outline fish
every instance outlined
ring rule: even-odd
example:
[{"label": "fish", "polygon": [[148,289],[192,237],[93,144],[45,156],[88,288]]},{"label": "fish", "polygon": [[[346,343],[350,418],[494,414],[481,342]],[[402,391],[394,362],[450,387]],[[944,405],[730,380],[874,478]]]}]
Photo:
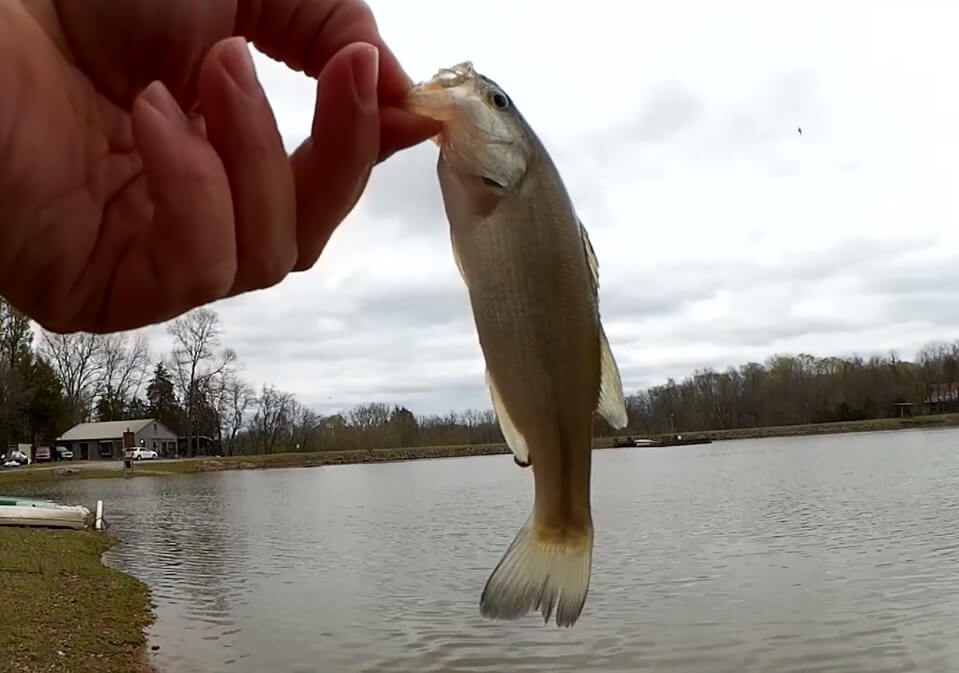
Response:
[{"label": "fish", "polygon": [[437,172],[455,263],[466,288],[486,369],[485,377],[497,421],[516,464],[532,470],[534,493],[532,511],[486,580],[480,599],[480,614],[490,620],[516,620],[538,609],[546,625],[554,614],[557,627],[573,627],[583,610],[590,587],[594,535],[591,506],[592,430],[596,412],[617,430],[628,423],[620,373],[599,314],[599,266],[594,248],[556,166],[546,148],[504,89],[467,61],[440,70],[430,79],[411,86],[403,103],[407,111],[439,122]]}]

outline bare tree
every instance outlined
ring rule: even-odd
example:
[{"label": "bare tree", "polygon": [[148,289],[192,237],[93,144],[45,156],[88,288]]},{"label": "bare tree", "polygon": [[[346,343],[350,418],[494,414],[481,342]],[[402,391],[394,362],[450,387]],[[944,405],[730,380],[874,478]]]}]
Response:
[{"label": "bare tree", "polygon": [[97,406],[101,416],[109,416],[100,420],[115,420],[121,418],[127,411],[130,405],[139,392],[147,373],[150,358],[149,345],[144,334],[140,333],[131,339],[131,334],[113,334],[101,337],[101,346],[99,356],[101,361],[100,372],[97,388],[98,401]]},{"label": "bare tree", "polygon": [[349,425],[353,429],[364,448],[382,448],[385,443],[384,432],[386,424],[390,418],[391,407],[382,403],[369,403],[356,406],[349,410],[347,417]]},{"label": "bare tree", "polygon": [[[174,342],[170,366],[186,409],[188,436],[187,454],[193,456],[194,442],[193,438],[197,433],[198,412],[201,406],[209,404],[215,378],[223,373],[236,359],[235,351],[221,347],[222,328],[217,314],[210,309],[200,308],[186,314],[168,325],[168,331]],[[211,428],[211,432],[218,432],[218,428]]]},{"label": "bare tree", "polygon": [[323,420],[321,416],[311,409],[294,399],[292,401],[290,437],[291,448],[298,451],[307,451],[315,449],[318,442]]},{"label": "bare tree", "polygon": [[288,433],[291,425],[294,397],[289,393],[283,392],[270,385],[264,385],[256,401],[256,407],[251,423],[251,428],[255,450],[259,453],[274,453],[279,446],[281,438]]},{"label": "bare tree", "polygon": [[218,410],[221,421],[221,440],[224,446],[226,455],[233,455],[237,447],[237,437],[246,424],[248,411],[256,400],[255,391],[234,373],[221,377],[218,399]]},{"label": "bare tree", "polygon": [[33,333],[31,329],[30,322],[26,315],[17,310],[0,297],[0,357],[7,367],[13,367],[22,356],[30,353],[33,345]]},{"label": "bare tree", "polygon": [[88,420],[103,367],[103,337],[96,334],[86,333],[59,334],[43,331],[39,349],[41,355],[53,366],[62,385],[70,407],[73,423],[78,423]]}]

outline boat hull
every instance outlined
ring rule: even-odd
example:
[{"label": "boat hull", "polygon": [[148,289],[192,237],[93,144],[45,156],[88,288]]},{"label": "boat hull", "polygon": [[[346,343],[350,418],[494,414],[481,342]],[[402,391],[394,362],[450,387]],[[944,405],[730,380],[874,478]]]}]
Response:
[{"label": "boat hull", "polygon": [[78,505],[74,506],[49,504],[16,504],[0,506],[0,526],[56,527],[61,528],[82,529],[87,527],[90,511],[86,507]]}]

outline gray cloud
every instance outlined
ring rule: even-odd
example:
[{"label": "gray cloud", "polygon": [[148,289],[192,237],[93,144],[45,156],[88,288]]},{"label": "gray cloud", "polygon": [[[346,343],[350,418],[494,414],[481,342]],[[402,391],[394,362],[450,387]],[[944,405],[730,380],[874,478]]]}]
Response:
[{"label": "gray cloud", "polygon": [[[795,315],[793,304],[818,288],[825,292],[842,277],[877,278],[875,287],[863,284],[864,293],[883,291],[882,321],[891,325],[929,313],[947,303],[948,295],[934,294],[941,281],[940,269],[909,261],[928,248],[929,242],[917,236],[912,245],[854,238],[839,240],[819,251],[797,254],[780,264],[767,264],[760,258],[728,264],[716,261],[691,267],[673,263],[637,269],[628,282],[603,285],[602,313],[619,359],[626,388],[631,391],[704,367],[723,368],[751,359],[760,359],[798,343],[827,344],[859,333],[865,345],[877,319],[868,315],[823,314]],[[262,324],[239,318],[252,312],[238,298],[223,315],[230,325],[228,339],[254,371],[266,372],[271,380],[283,380],[306,402],[327,413],[365,401],[396,402],[421,411],[489,405],[480,355],[466,293],[459,281],[431,286],[398,278],[387,286],[359,284],[336,298],[321,308],[309,309],[301,300],[279,303],[263,318],[288,327],[280,331],[264,329]],[[722,318],[701,313],[700,303],[730,297]],[[885,278],[882,269],[913,270],[899,286]],[[943,325],[959,325],[959,310],[941,312]],[[677,356],[654,350],[669,344],[681,344],[686,354]],[[649,356],[634,355],[652,347]]]},{"label": "gray cloud", "polygon": [[436,171],[436,163],[439,149],[432,142],[428,141],[400,152],[375,168],[361,205],[367,217],[401,225],[405,232],[447,227]]},{"label": "gray cloud", "polygon": [[815,129],[819,120],[818,82],[815,74],[810,71],[796,71],[782,74],[762,85],[752,92],[748,99],[735,104],[722,113],[719,128],[722,132],[720,137],[726,142],[720,143],[723,151],[745,151],[758,146],[766,146],[783,137],[794,138],[798,133],[797,129],[805,124],[807,132]]},{"label": "gray cloud", "polygon": [[399,327],[414,327],[418,329],[427,329],[452,323],[461,323],[471,315],[465,287],[451,284],[442,286],[405,288],[401,285],[396,285],[376,294],[362,297],[352,307],[352,316],[358,325],[373,323],[379,324],[386,323]]},{"label": "gray cloud", "polygon": [[959,297],[954,290],[941,288],[910,292],[906,295],[886,297],[881,300],[882,311],[891,321],[924,323],[930,326],[953,329],[953,334],[940,330],[929,334],[929,340],[959,338]]},{"label": "gray cloud", "polygon": [[[735,101],[725,104],[708,104],[704,95],[684,84],[666,81],[653,85],[636,113],[626,121],[612,125],[600,132],[585,135],[576,146],[556,149],[557,161],[563,166],[570,182],[582,184],[581,193],[602,194],[595,185],[620,167],[638,178],[659,179],[705,164],[723,170],[732,161],[756,162],[769,175],[775,177],[795,177],[802,172],[803,160],[797,152],[799,140],[807,147],[816,145],[815,129],[823,124],[824,107],[819,90],[819,76],[812,69],[785,72],[757,86]],[[847,170],[856,164],[846,159],[839,159]],[[797,127],[804,127],[805,136],[798,136]]]},{"label": "gray cloud", "polygon": [[[887,259],[875,264],[878,268],[877,273],[871,274],[864,280],[865,285],[874,291],[882,293],[894,293],[908,295],[912,293],[925,293],[931,290],[945,293],[956,298],[956,288],[959,288],[959,266],[954,258],[915,259],[913,255],[903,260]],[[931,242],[927,250],[938,253],[938,248]]]},{"label": "gray cloud", "polygon": [[695,124],[703,118],[705,111],[705,105],[702,98],[678,82],[664,82],[654,88],[640,110],[635,128],[635,137],[642,142],[664,142],[672,139],[683,131],[691,130]]},{"label": "gray cloud", "polygon": [[798,337],[821,338],[827,342],[830,335],[839,333],[848,334],[870,327],[869,323],[861,320],[844,318],[802,317],[784,317],[773,322],[746,319],[743,323],[732,320],[705,334],[701,338],[706,339],[712,344],[747,347],[768,347],[778,342]]},{"label": "gray cloud", "polygon": [[[785,351],[823,355],[898,349],[907,358],[926,339],[959,337],[959,304],[954,295],[959,269],[946,254],[957,249],[951,233],[957,203],[948,188],[956,167],[942,147],[949,143],[956,102],[948,91],[927,108],[905,141],[893,137],[904,121],[915,119],[915,102],[897,107],[900,90],[922,99],[940,75],[922,75],[925,69],[895,71],[824,47],[798,61],[792,47],[763,42],[749,30],[738,35],[745,45],[739,56],[721,48],[741,26],[732,22],[722,35],[711,22],[680,48],[665,39],[637,56],[638,45],[612,42],[602,64],[628,57],[638,73],[630,83],[611,67],[593,73],[580,56],[558,55],[552,74],[523,64],[532,60],[471,44],[476,61],[516,79],[516,93],[557,163],[596,246],[601,268],[601,310],[628,391],[707,367],[720,369]],[[368,191],[316,270],[267,291],[218,303],[227,333],[253,381],[272,381],[325,413],[367,401],[397,402],[422,413],[490,406],[467,295],[452,265],[448,230],[435,170],[438,149],[429,142],[398,154],[374,170]],[[283,75],[272,79],[271,98],[286,117],[283,136],[291,144],[304,136],[312,111],[312,84],[302,87]],[[436,55],[417,54],[411,42],[412,73],[432,72]],[[592,99],[564,96],[570,82],[587,81]],[[841,50],[856,51],[856,34],[842,30]],[[763,62],[747,65],[741,54],[764,47]],[[446,46],[447,54],[464,49],[459,35]],[[380,3],[399,20],[409,14]],[[570,31],[582,20],[569,14]],[[708,22],[725,20],[719,10]],[[883,144],[871,139],[885,130]],[[655,53],[656,67],[644,66]]]}]

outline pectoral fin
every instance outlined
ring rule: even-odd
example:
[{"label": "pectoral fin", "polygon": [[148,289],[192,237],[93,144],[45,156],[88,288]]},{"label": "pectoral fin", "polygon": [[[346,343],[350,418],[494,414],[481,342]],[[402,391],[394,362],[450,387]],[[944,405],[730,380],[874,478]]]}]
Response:
[{"label": "pectoral fin", "polygon": [[530,466],[529,450],[525,439],[513,423],[496,387],[494,380],[487,370],[486,376],[497,420],[505,440],[514,455],[514,462],[521,467],[526,467]]},{"label": "pectoral fin", "polygon": [[604,330],[600,325],[601,357],[601,379],[599,401],[597,407],[598,412],[613,428],[618,429],[624,428],[628,423],[628,418],[620,374]]}]

